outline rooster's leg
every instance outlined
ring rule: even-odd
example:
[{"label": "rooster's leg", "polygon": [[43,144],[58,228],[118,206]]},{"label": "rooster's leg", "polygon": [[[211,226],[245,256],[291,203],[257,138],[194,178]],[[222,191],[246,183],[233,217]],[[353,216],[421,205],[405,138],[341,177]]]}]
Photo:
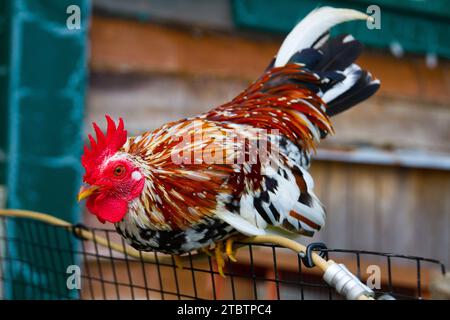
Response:
[{"label": "rooster's leg", "polygon": [[183,265],[181,259],[179,255],[172,255],[172,256],[174,260],[174,262],[177,267],[177,268],[182,269],[183,269]]},{"label": "rooster's leg", "polygon": [[206,248],[201,248],[201,249],[196,251],[200,254],[203,254],[201,253],[208,255],[206,256],[211,256],[210,248],[208,247],[204,247]]},{"label": "rooster's leg", "polygon": [[235,240],[233,237],[231,237],[226,240],[226,246],[225,244],[226,250],[226,254],[229,259],[233,262],[237,262],[237,260],[235,257],[235,252],[233,252],[233,244]]},{"label": "rooster's leg", "polygon": [[219,241],[221,242],[217,242],[215,246],[215,256],[217,264],[219,274],[223,277],[225,278],[225,275],[223,271],[223,267],[225,266],[225,262],[223,258],[223,242]]}]

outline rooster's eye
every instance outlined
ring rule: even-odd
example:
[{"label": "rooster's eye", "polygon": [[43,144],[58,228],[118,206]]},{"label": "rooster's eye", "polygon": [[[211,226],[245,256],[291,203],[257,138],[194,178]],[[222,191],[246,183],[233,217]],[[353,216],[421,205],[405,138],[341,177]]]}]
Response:
[{"label": "rooster's eye", "polygon": [[122,175],[125,171],[125,170],[124,166],[120,165],[118,166],[114,169],[114,175],[117,176],[117,177]]}]

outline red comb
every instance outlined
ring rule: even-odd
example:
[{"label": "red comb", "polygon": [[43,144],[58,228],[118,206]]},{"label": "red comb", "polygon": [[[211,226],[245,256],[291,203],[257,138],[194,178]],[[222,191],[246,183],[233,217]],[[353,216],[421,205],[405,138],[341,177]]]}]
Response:
[{"label": "red comb", "polygon": [[92,178],[97,167],[103,162],[104,158],[112,155],[120,149],[125,143],[127,139],[127,132],[124,128],[124,124],[122,118],[119,118],[119,123],[117,127],[109,115],[106,115],[107,125],[107,130],[106,135],[102,132],[98,125],[94,122],[93,127],[95,131],[97,142],[89,133],[90,146],[90,150],[86,144],[84,148],[84,153],[81,158],[81,162],[86,171],[84,178],[84,181],[88,183],[93,183]]}]

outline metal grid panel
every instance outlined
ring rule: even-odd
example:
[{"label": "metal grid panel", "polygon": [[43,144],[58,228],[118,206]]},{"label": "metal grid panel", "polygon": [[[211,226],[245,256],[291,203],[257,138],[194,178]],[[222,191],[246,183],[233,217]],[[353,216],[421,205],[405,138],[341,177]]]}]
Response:
[{"label": "metal grid panel", "polygon": [[[169,262],[160,262],[162,255],[153,252],[157,263],[151,263],[115,252],[109,247],[102,247],[92,242],[79,240],[69,229],[52,226],[31,220],[0,217],[0,229],[4,231],[13,220],[19,231],[14,238],[0,232],[0,273],[3,284],[13,281],[15,290],[12,297],[32,296],[38,299],[230,299],[293,299],[297,300],[316,299],[343,299],[321,279],[321,275],[315,271],[304,267],[299,256],[282,248],[272,245],[257,245],[241,244],[237,263],[228,263],[226,267],[226,278],[221,277],[217,271],[215,261],[210,257],[199,259],[190,254],[182,270],[177,267],[174,259]],[[343,261],[352,272],[364,281],[367,266],[375,262],[380,267],[382,279],[381,288],[375,290],[378,296],[387,293],[398,299],[421,299],[427,296],[428,284],[433,275],[445,273],[445,267],[439,261],[417,257],[356,250],[328,249],[329,258],[338,262]],[[81,289],[76,291],[60,284],[67,282],[71,274],[68,270],[67,256],[76,256],[81,263],[80,267]],[[96,235],[105,237],[110,242],[120,243],[125,246],[123,239],[118,238],[115,230],[89,229]],[[34,276],[24,279],[17,277],[25,269]],[[22,254],[18,255],[10,248],[20,248]],[[404,270],[410,270],[406,275]]]}]

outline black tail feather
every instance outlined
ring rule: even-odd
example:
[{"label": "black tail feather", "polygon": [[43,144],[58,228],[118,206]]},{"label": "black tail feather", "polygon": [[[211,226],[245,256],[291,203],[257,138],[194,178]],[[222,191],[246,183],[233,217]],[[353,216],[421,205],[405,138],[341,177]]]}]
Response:
[{"label": "black tail feather", "polygon": [[354,39],[351,35],[341,35],[327,41],[319,50],[323,53],[323,57],[319,64],[316,66],[317,70],[326,71],[326,70],[341,71],[345,70],[348,67],[361,55],[363,48],[362,44],[358,41]]},{"label": "black tail feather", "polygon": [[[370,73],[360,68],[354,64],[355,60],[359,57],[362,52],[363,48],[362,44],[350,35],[341,35],[334,38],[329,39],[318,48],[310,48],[304,49],[291,57],[288,63],[300,63],[304,64],[306,68],[317,74],[322,80],[322,84],[314,91],[325,97],[332,97],[327,102],[327,115],[332,116],[338,114],[344,111],[368,98],[376,92],[380,85],[379,81],[373,79]],[[347,81],[343,81],[348,77]],[[328,91],[332,91],[331,95]]]},{"label": "black tail feather", "polygon": [[373,80],[371,76],[367,71],[363,70],[363,73],[357,82],[351,88],[335,99],[328,103],[327,113],[330,117],[338,114],[346,110],[367,99],[375,93],[379,89],[380,85],[379,80]]}]

